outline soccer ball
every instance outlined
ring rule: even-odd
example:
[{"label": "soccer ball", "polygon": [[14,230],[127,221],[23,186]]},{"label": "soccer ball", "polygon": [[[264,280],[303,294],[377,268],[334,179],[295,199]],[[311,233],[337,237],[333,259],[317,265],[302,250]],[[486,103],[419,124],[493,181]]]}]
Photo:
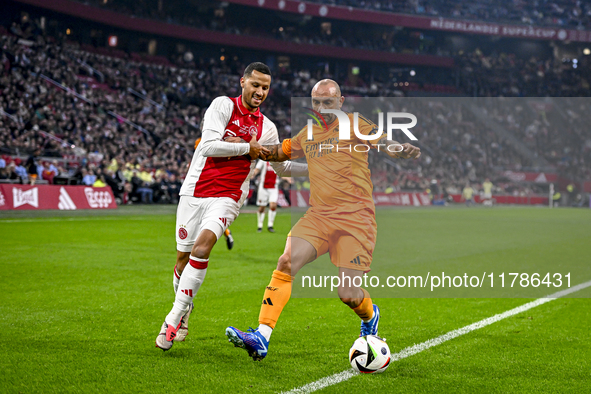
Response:
[{"label": "soccer ball", "polygon": [[388,346],[382,338],[372,335],[366,335],[368,336],[359,337],[354,343],[349,352],[349,360],[354,370],[363,373],[381,373],[385,371],[389,365],[391,360],[391,354]]}]

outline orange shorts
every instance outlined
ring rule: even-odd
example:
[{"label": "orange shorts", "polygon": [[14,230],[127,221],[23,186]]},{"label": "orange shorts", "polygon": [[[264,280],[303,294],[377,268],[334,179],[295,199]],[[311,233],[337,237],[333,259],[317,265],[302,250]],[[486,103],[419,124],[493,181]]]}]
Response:
[{"label": "orange shorts", "polygon": [[335,266],[369,272],[377,234],[377,225],[374,213],[368,210],[363,210],[351,213],[332,214],[320,213],[310,208],[291,230],[289,235],[304,239],[314,246],[318,257],[329,252],[331,261]]}]

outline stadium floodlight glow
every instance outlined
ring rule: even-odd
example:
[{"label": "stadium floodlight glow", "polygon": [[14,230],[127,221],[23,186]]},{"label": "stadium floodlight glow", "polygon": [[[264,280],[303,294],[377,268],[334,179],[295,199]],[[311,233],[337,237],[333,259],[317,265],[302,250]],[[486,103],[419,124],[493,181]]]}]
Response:
[{"label": "stadium floodlight glow", "polygon": [[586,55],[590,55],[591,53],[591,49],[588,48],[584,48],[583,50],[583,54]]},{"label": "stadium floodlight glow", "polygon": [[416,71],[415,70],[411,70],[410,72],[410,76],[414,77],[416,75]]}]

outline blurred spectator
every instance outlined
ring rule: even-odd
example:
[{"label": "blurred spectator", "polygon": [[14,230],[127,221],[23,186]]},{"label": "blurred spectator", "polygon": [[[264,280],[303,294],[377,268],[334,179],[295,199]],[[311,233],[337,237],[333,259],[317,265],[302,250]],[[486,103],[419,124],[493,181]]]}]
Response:
[{"label": "blurred spectator", "polygon": [[106,187],[107,185],[106,181],[105,180],[105,176],[101,173],[99,177],[97,179],[92,185],[94,187]]},{"label": "blurred spectator", "polygon": [[90,171],[83,167],[81,171],[82,175],[82,182],[84,185],[91,186],[96,182],[97,178],[93,171],[91,169]]},{"label": "blurred spectator", "polygon": [[53,184],[53,181],[54,177],[58,174],[51,169],[50,164],[46,161],[44,162],[43,163],[43,168],[41,176],[41,179],[46,180],[49,184]]},{"label": "blurred spectator", "polygon": [[473,197],[474,191],[470,184],[466,184],[462,192],[462,200],[465,201],[467,207],[473,205]]},{"label": "blurred spectator", "polygon": [[28,174],[26,169],[22,164],[22,162],[20,158],[16,158],[14,161],[16,168],[15,166],[15,171],[19,177],[21,181],[21,183],[27,183],[28,181]]}]

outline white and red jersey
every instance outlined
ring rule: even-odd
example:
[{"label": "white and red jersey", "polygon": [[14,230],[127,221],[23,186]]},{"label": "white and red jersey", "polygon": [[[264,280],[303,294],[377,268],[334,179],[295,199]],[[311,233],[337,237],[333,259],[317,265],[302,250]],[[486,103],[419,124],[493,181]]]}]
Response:
[{"label": "white and red jersey", "polygon": [[[255,163],[248,155],[250,148],[249,143],[234,143],[224,142],[225,138],[237,136],[248,142],[255,136],[261,145],[274,145],[279,144],[278,134],[276,126],[257,109],[253,114],[242,105],[241,96],[234,98],[222,96],[215,99],[205,113],[201,141],[194,154],[189,170],[181,188],[180,195],[187,195],[197,197],[228,197],[239,203],[245,200],[248,193],[249,182]],[[273,163],[282,170],[286,167],[283,163]]]},{"label": "white and red jersey", "polygon": [[259,189],[263,188],[266,189],[274,189],[278,188],[279,182],[279,178],[271,166],[270,162],[266,162],[260,159],[256,166],[260,173]]}]

